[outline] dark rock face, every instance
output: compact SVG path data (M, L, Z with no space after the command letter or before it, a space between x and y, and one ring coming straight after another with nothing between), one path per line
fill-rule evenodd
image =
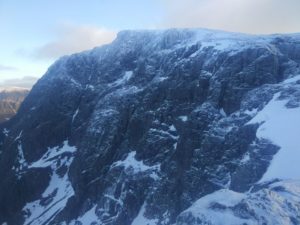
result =
M21 89L17 89L7 90L3 89L2 91L0 87L0 123L6 121L16 114L21 104L29 92L29 90Z
M200 30L166 30L168 31L121 32L112 44L60 59L48 71L32 90L13 119L2 125L3 132L0 137L0 223L17 224L93 224L121 225L150 224L209 224L204 221L181 213L200 198L217 190L225 188L240 192L248 191L265 174L273 155L280 149L269 141L256 138L256 130L260 124L247 124L255 114L251 113L255 109L261 110L281 87L279 83L288 77L299 74L300 40L299 36L268 36L260 37ZM292 220L300 223L299 214ZM291 106L299 102L296 97ZM250 160L244 160L246 154Z

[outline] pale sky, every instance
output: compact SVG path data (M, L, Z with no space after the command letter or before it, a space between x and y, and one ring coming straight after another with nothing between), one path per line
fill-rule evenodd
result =
M41 77L52 63L61 56L70 54L92 48L112 41L119 30L128 29L148 29L182 27L192 27L218 29L230 31L259 34L280 33L293 33L300 32L300 0L83 0L20 0L0 0L0 26L1 30L0 43L0 81L18 79L25 77Z

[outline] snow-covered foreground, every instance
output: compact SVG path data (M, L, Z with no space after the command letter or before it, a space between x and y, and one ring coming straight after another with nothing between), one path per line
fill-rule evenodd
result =
M222 225L226 224L235 225L248 224L246 225L268 224L272 225L295 224L293 218L299 214L300 200L300 181L284 181L274 183L265 188L256 191L245 193L239 193L224 189L220 190L201 198L179 216L178 225L190 225L203 224Z

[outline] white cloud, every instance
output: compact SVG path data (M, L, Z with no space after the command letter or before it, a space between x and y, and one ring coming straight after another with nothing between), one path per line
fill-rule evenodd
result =
M35 58L46 59L54 59L64 55L66 55L74 53L93 48L94 47L109 43L115 38L117 32L108 29L91 26L77 26L69 24L64 24L56 29L55 31L57 38L54 40L40 47L35 51L33 55Z
M299 11L300 7L300 0L217 0L164 0L164 4L166 13L163 25L165 27L200 27L250 33L275 33L300 32L300 15Z
M0 71L14 71L18 69L16 67L8 66L0 64Z

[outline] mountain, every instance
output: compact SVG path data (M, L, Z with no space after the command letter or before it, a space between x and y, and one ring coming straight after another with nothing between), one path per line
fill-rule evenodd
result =
M75 225L103 224L108 225L175 225L300 224L299 126L300 118L300 34L258 36L200 29L172 29L157 31L122 31L111 44L62 58L55 62L33 88L21 106L16 116L1 125L0 144L0 224L15 225L36 225L40 224Z
M9 87L11 88L0 88L0 123L7 120L16 114L16 113L24 99L28 94L30 90L23 88L13 88Z

